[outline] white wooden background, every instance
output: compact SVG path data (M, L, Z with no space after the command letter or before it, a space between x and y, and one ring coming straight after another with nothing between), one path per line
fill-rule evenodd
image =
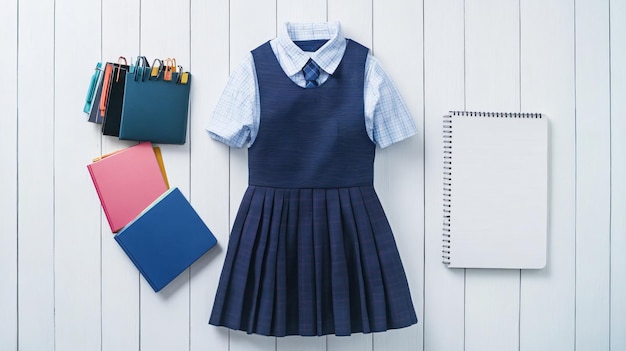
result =
M0 43L3 65L0 81L0 154L2 194L0 201L0 350L228 350L232 351L357 350L499 351L504 350L626 350L626 92L626 0L38 0L3 0L0 15ZM341 21L347 35L371 47L404 96L420 130L417 136L377 153L375 184L394 229L420 322L409 328L372 335L272 338L227 331L207 324L232 220L246 185L246 150L232 150L208 138L203 128L232 69L253 48L276 35L277 27L287 21ZM81 112L88 82L97 61L116 61L118 56L135 57L141 53L149 58L173 56L193 73L188 141L184 146L161 145L171 185L180 187L219 239L220 247L212 250L159 294L154 294L113 240L85 166L95 156L132 144L101 135ZM441 116L450 109L541 112L550 120L549 247L547 268L541 270L449 270L440 263L442 180Z

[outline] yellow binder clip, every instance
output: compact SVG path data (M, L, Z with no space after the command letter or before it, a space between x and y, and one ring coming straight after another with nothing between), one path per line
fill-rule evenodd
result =
M153 60L150 77L153 78L158 79L163 68L163 64L161 60L157 58ZM157 64L158 62L158 66Z
M189 72L185 72L183 71L183 67L180 65L178 65L178 78L176 82L176 84L188 84L189 78Z

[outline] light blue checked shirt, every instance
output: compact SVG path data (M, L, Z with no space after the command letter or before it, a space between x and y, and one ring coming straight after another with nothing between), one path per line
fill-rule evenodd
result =
M287 22L277 37L269 42L285 74L302 88L306 85L301 69L311 57L320 67L321 71L318 81L321 86L333 74L341 61L346 48L346 41L339 22L309 23L293 23ZM211 137L232 147L240 148L245 145L250 146L254 143L260 124L260 104L257 80L253 58L251 53L232 73L206 128ZM365 125L369 138L380 147L383 148L416 134L416 127L413 119L398 91L388 75L384 72L378 61L370 52L366 60L365 71L364 101ZM329 39L322 47L314 52L304 52L293 41Z

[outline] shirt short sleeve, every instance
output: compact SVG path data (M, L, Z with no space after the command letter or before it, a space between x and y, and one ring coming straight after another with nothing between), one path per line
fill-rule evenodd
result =
M251 53L243 62L239 64L231 74L228 81L209 121L206 129L212 138L232 147L239 148L252 144L255 135L258 128L258 124L255 120L257 94L256 90L257 82Z
M405 103L401 97L397 88L390 78L382 68L375 56L369 55L366 62L365 83L366 85L365 89L366 93L364 98L365 108L366 126L371 140L379 146L383 148L405 139L415 134L417 130L415 123Z

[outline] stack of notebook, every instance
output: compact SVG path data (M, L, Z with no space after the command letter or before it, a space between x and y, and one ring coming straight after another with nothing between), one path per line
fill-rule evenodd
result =
M158 292L217 243L216 238L178 188L170 188L159 148L148 142L141 143L98 158L87 166L107 220L116 240L155 292Z
M150 67L146 56L138 56L135 64L130 64L124 56L120 56L117 62L97 62L90 81L83 111L88 117L87 121L100 125L102 135L117 137L121 140L147 141L163 144L185 144L188 122L188 111L191 81L191 73L183 70L182 66L178 65L175 58L155 59Z

